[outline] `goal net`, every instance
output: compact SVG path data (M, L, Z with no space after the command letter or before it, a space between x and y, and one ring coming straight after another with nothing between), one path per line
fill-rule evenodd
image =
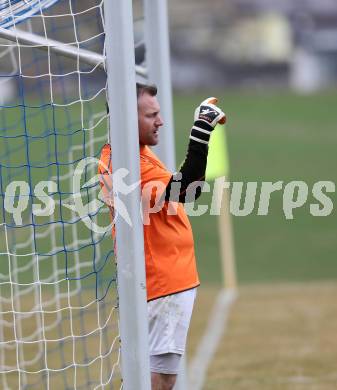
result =
M108 142L108 126L106 76L104 65L104 31L103 0L25 0L2 0L0 4L0 110L0 387L4 389L63 389L118 388L122 386L118 321L118 302L114 245L111 236L111 223L108 211L101 199L99 181L97 177L97 162L102 146ZM6 38L5 33L13 35Z

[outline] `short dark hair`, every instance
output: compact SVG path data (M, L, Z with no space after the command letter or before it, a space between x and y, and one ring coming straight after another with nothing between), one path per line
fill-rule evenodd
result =
M136 83L137 95L137 100L142 94L147 93L151 96L156 96L157 94L157 86L153 84L151 85L144 84L140 83Z
M137 82L136 84L137 96L137 100L142 94L147 93L151 96L156 96L157 94L157 86L153 84L151 85L144 84L140 83ZM109 107L107 102L106 104L106 108L108 115L109 113Z

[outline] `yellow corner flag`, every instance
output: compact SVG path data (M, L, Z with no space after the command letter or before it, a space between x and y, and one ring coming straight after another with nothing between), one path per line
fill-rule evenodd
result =
M220 214L218 220L220 248L223 278L223 280L225 289L235 290L237 287L237 283L235 261L233 237L230 212L230 191L228 187L226 188L220 187L216 189L215 195L220 203ZM229 160L227 150L225 127L217 125L212 134L209 145L206 173L206 181L212 181L219 177L225 176L228 181L229 173Z
M229 172L229 162L227 150L226 136L225 131L225 126L217 125L212 134L210 139L208 156L207 160L206 175L206 180L211 181L221 176L228 176Z

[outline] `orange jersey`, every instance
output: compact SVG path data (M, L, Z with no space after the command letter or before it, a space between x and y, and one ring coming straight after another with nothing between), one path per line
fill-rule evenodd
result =
M199 280L196 265L192 229L182 203L175 203L174 207L176 211L175 215L168 215L169 203L165 201L163 206L159 211L149 214L149 223L144 224L144 240L147 292L147 299L150 300L189 289L199 285ZM141 189L143 189L153 181L160 181L163 185L153 190L150 202L152 207L154 202L154 198L159 196L170 180L172 175L165 167L152 151L146 146L140 146L140 153ZM102 150L101 157L102 167L100 164L99 173L103 173L106 169L102 168L103 165L110 168L110 145L106 144Z

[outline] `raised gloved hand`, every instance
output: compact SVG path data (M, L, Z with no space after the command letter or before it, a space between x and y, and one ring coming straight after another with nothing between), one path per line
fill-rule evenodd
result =
M189 138L201 143L208 144L211 133L215 127L218 123L222 124L226 123L226 116L219 107L215 105L218 100L214 97L210 97L203 101L200 106L196 108L194 116L194 124L191 130L190 137Z

